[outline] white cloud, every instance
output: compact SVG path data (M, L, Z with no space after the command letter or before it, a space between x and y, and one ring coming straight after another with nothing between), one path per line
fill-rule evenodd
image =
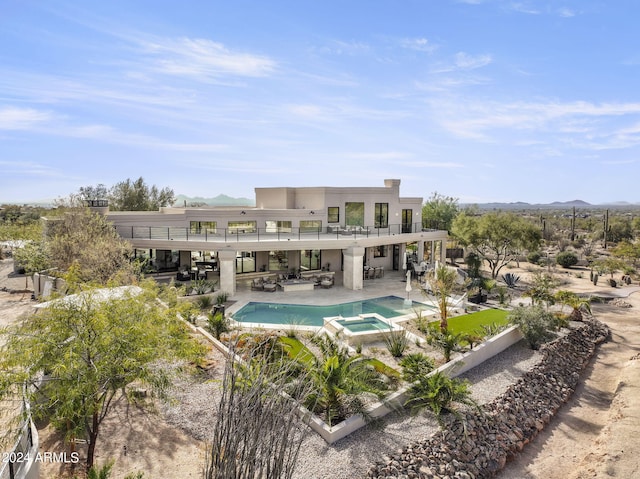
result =
M261 77L271 75L275 70L277 65L275 61L267 57L248 53L232 51L220 43L205 39L179 38L181 39L161 39L154 41L141 41L140 45L152 58L156 69L167 74L189 76L203 79L228 75L244 77Z
M562 8L558 10L558 14L562 17L566 18L570 18L576 16L577 12L571 9L567 8Z
M455 56L455 65L458 69L462 69L467 70L480 68L485 66L491 63L492 59L491 55L478 55L476 56L470 55L464 52L458 52Z
M522 13L534 15L537 15L541 13L540 11L532 7L527 3L521 2L514 2L510 4L510 8L515 11Z
M41 125L51 120L54 116L49 112L28 108L21 108L10 106L0 108L0 130L28 130Z
M400 41L400 45L405 48L409 49L428 53L432 53L437 50L438 47L425 38L405 38Z

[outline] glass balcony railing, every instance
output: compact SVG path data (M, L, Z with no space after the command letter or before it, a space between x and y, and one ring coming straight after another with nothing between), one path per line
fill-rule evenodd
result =
M123 239L138 239L161 240L218 242L286 241L299 240L318 240L378 237L437 230L439 228L423 228L422 222L412 224L397 224L381 228L370 226L330 226L318 228L288 228L277 230L270 228L218 228L214 230L195 231L188 227L123 226L116 226L116 230Z

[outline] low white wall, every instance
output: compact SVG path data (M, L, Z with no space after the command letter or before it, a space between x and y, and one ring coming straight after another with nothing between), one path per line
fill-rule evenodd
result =
M439 371L451 377L455 377L479 365L483 362L507 349L522 339L522 335L517 326L513 326L484 342L473 349L455 358L431 372L433 374ZM300 416L309 418L308 425L325 440L328 444L332 444L368 424L361 415L355 415L331 427L315 415L311 414L305 409L301 409ZM402 408L407 399L409 385L387 396L383 402L378 402L370 406L368 410L368 415L373 418L383 417L395 409ZM190 326L208 339L217 349L228 355L228 349L204 329L200 327L195 328L191 324Z
M483 362L505 350L522 339L521 333L517 326L513 326L483 343L470 351L453 359L429 374L433 374L439 371L451 377L455 377L477 366ZM361 415L355 415L331 428L318 417L313 416L309 424L311 428L323 437L326 442L331 444L365 426L367 423ZM407 399L408 386L390 395L382 402L375 403L368 410L369 415L374 418L383 417L395 408L402 408Z

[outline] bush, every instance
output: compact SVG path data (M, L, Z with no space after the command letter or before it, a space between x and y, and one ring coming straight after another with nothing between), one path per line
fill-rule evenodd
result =
M515 309L509 314L508 318L510 322L517 325L531 348L536 351L544 342L550 341L554 336L554 332L558 329L558 318L538 305L527 307L522 306Z
M404 330L392 330L387 333L384 337L387 348L393 357L400 357L403 355L409 344L409 339Z
M530 252L527 256L527 260L531 263L534 264L538 264L540 260L542 257L542 253L539 251L532 251L534 252Z
M207 310L211 308L213 304L213 300L211 296L204 296L204 295L196 298L194 302L197 307L201 310Z
M578 258L573 252L565 251L560 253L556 257L556 263L564 268L570 268L578 263Z

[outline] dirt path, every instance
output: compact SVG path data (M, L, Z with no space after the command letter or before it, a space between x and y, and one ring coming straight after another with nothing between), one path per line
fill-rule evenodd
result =
M582 382L570 400L541 434L499 474L499 479L542 479L552 478L575 479L614 477L627 478L640 477L640 420L640 297L640 293L636 292L624 299L632 308L622 308L609 305L594 305L592 309L597 318L606 323L611 329L611 340L601 346L591 364L584 373Z

